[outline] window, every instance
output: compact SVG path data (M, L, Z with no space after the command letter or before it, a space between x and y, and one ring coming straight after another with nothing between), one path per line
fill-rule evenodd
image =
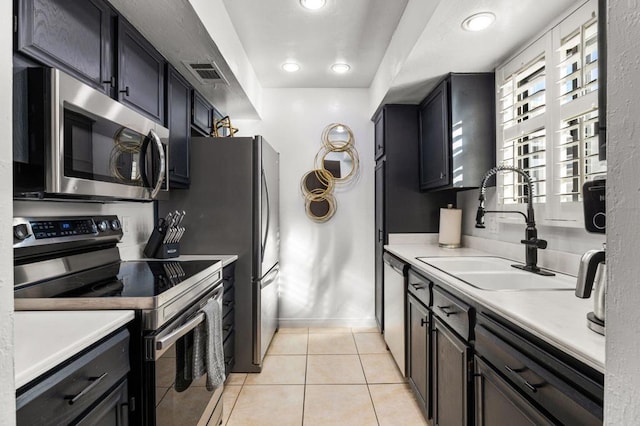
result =
M598 60L597 1L592 0L583 4L512 59L496 69L498 138L497 157L503 164L518 166L528 172L533 182L533 199L539 221L547 225L582 226L581 191L583 183L606 173L606 162L598 159ZM498 177L498 203L503 208L519 209L526 201L526 189L522 177L513 173L501 173Z

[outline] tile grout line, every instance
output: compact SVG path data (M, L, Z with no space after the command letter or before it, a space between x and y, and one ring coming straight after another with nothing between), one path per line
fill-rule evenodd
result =
M305 425L304 424L305 405L306 401L307 376L308 370L309 348L309 329L307 329L307 344L305 362L305 371L303 391L302 412L301 422L301 426Z
M375 418L378 425L379 426L380 422L376 408L372 397L371 392L369 385L369 381L366 374L362 361L360 352L356 342L355 335L356 334L352 332L352 337L356 346L356 348L358 355L358 359L360 363L362 370L363 375L365 379L365 382L370 399L372 408L373 408Z
M241 394L248 376L248 374L246 374L240 386L240 390L234 401L230 410L229 411L229 416L227 417L227 421L225 422L225 426L229 421L230 419L236 404ZM221 397L224 397L224 389L223 392L223 396ZM224 411L224 404L223 406L223 413Z

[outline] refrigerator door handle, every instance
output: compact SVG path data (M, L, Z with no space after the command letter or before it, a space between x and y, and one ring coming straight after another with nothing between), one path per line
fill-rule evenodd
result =
M264 172L264 168L261 172L261 176L262 184L264 188L266 200L267 214L266 223L266 227L264 237L261 248L261 257L263 260L266 248L267 241L269 233L270 217L270 203L268 187Z

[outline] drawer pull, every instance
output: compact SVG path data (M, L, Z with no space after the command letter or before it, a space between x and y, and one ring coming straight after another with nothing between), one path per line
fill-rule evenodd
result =
M74 395L69 396L65 396L64 400L69 400L69 405L73 405L75 403L81 398L88 393L98 385L108 374L107 371L101 375L97 377L91 377L88 379L90 383L80 392L74 396Z
M420 323L421 327L422 327L428 324L428 322L426 318L421 318L421 322Z
M452 310L451 311L449 306L437 306L448 318L450 315L454 315L458 313L457 311Z
M524 368L522 369L514 369L507 365L503 367L510 373L511 373L516 376L521 382L523 384L533 393L537 392L537 386L532 384L525 379L521 377L518 373L525 370Z
M427 287L424 284L420 283L411 283L409 284L417 290L423 290Z

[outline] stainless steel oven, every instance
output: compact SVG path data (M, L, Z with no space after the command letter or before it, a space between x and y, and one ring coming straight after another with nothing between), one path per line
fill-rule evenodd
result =
M223 296L222 265L219 260L205 259L184 261L146 260L122 261L116 244L123 235L119 220L116 216L80 216L76 217L28 217L14 218L14 304L16 310L65 310L130 309L135 311L135 320L128 326L131 336L129 386L129 424L142 425L181 425L218 424L222 413L222 386L209 392L205 384L206 376L195 381L190 374L194 329L205 319L201 308L212 299L221 306ZM222 324L218 330L222 336Z
M165 177L168 169L168 143L169 130L99 91L56 69L44 68L27 68L27 136L22 140L14 141L14 196L18 198L53 198L64 197L90 199L100 199L154 200L161 190L168 190L168 181Z
M206 375L193 381L191 359L188 355L193 349L193 334L196 327L204 321L204 315L199 309L211 299L215 299L221 309L223 288L221 284L192 307L176 318L160 331L149 334L145 338L147 369L154 371L149 375L154 379L155 397L155 424L159 426L198 425L203 424L219 425L222 416L222 406L221 397L223 388L219 387L212 391L206 390Z

